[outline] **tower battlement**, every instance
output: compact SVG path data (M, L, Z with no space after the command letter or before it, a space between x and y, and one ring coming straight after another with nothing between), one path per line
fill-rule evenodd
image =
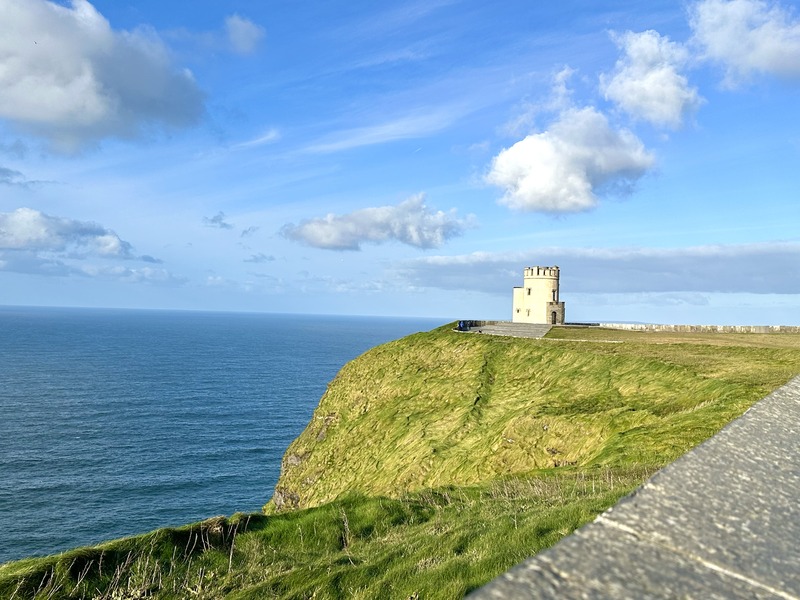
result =
M547 267L541 266L533 266L524 268L523 277L526 278L536 278L534 277L554 278L558 279L560 276L560 271L558 266Z

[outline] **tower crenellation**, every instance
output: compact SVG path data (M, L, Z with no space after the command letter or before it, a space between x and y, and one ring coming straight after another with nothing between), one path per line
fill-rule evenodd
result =
M552 277L559 278L559 266L548 267L538 266L534 266L532 267L525 267L523 275L524 278L541 277Z

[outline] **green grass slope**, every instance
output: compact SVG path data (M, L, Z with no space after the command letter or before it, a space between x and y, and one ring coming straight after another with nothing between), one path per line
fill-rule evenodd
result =
M317 506L348 492L395 497L409 491L448 485L474 485L501 476L529 474L541 469L643 466L665 465L719 429L755 401L799 372L794 337L785 337L784 347L751 346L752 339L715 334L683 339L677 336L582 329L554 329L549 339L533 340L458 333L446 327L377 347L345 366L331 383L305 431L290 446L283 460L281 477L267 511Z
M756 401L800 372L800 335L662 334L557 327L542 341L456 333L445 327L375 348L344 367L328 389L307 429L287 450L275 500L264 507L267 514L220 517L179 528L169 528L55 556L0 564L0 598L27 599L332 598L459 598L582 525L636 487L654 471L709 436Z

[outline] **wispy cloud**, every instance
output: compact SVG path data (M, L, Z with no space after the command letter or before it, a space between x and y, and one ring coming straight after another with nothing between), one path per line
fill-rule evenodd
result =
M360 147L382 144L394 141L427 137L448 127L460 118L464 113L463 107L440 107L434 110L426 110L366 126L346 129L329 134L306 147L306 151L312 153L332 153Z
M218 228L223 229L232 229L233 225L225 220L225 213L221 211L212 217L203 217L202 220L204 225L208 227Z
M234 149L242 149L251 148L273 143L278 141L281 139L281 135L278 129L274 128L270 128L258 136L254 138L238 143L233 146Z
M28 180L21 171L0 167L0 185L14 186L26 188L32 186L46 182Z
M461 0L419 0L411 2L405 2L397 7L384 10L360 21L350 24L345 28L335 33L341 38L350 39L357 37L361 39L384 39L388 36L407 29L428 17L433 13L449 6L458 4Z
M228 42L235 53L241 55L249 55L255 52L263 39L265 35L264 28L250 20L237 14L229 15L225 20L225 30Z
M207 53L232 53L243 57L255 54L261 46L266 35L265 28L248 18L235 13L227 16L218 28L210 30L192 30L182 27L162 32L164 37L174 43L188 45L194 52Z
M425 46L420 44L417 44L400 49L384 52L356 61L348 66L348 70L353 69L364 69L408 62L416 62L424 60L430 57L431 51Z
M142 267L137 268L125 266L106 266L86 265L81 267L76 271L80 274L95 278L111 279L128 283L144 283L167 286L177 286L184 285L188 280L183 277L178 277L167 270L162 268Z
M262 253L252 254L249 258L244 259L244 262L262 264L260 263L272 262L276 260L275 256L269 255Z

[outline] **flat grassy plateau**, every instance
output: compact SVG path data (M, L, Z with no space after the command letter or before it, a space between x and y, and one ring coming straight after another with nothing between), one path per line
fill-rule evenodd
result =
M286 451L275 495L261 514L220 517L179 528L168 528L54 556L0 564L0 598L103 598L118 600L152 598L458 598L588 522L659 469L711 435L758 400L800 372L800 334L700 334L633 332L585 328L554 328L542 341L453 332L450 325L379 346L347 364L330 384L308 427Z

